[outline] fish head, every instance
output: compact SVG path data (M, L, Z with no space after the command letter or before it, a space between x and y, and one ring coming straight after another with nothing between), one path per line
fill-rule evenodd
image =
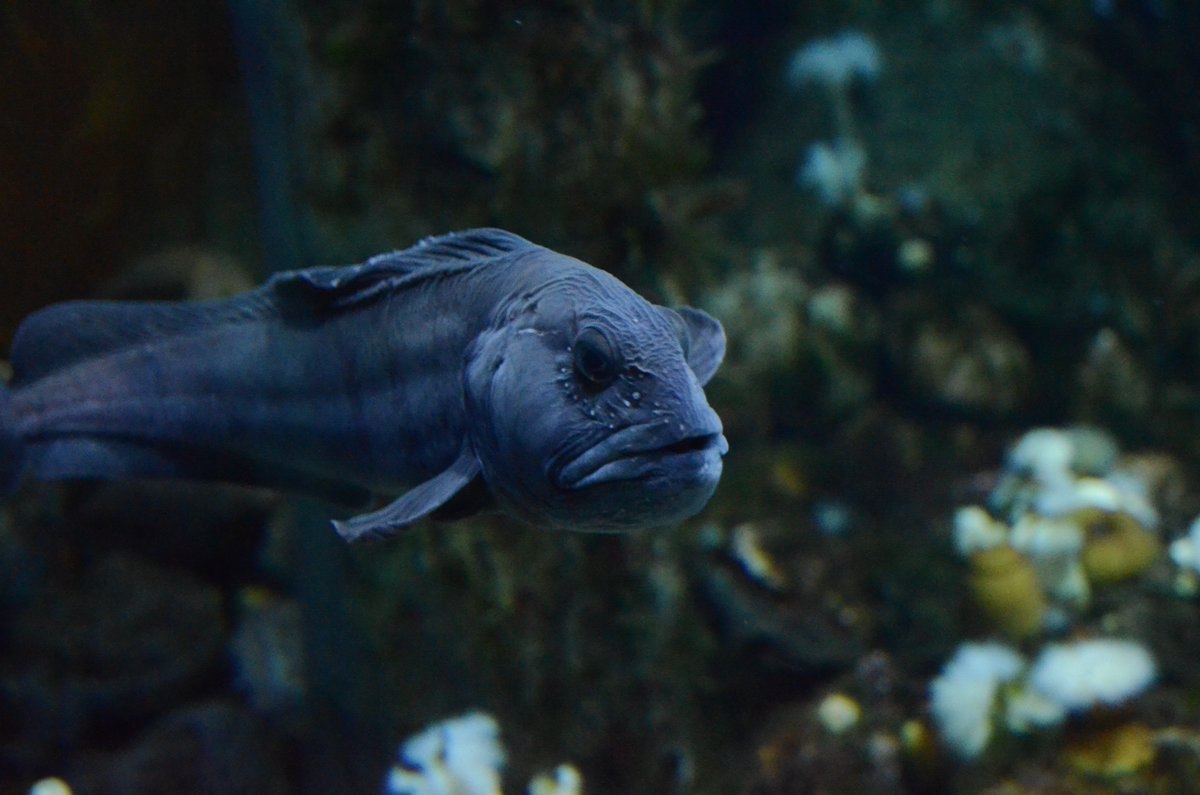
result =
M695 309L674 310L652 304L605 272L589 268L578 278L560 280L513 303L499 323L482 336L469 354L466 383L469 434L490 490L508 512L538 525L577 530L614 532L675 523L700 511L714 492L722 470L722 459L728 448L719 417L707 402L702 386L718 368L725 349L724 331L718 321Z

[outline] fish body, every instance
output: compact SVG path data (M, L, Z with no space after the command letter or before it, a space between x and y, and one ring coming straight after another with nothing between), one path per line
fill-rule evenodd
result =
M698 310L655 307L606 272L499 230L473 230L432 239L358 265L280 273L256 290L233 299L195 303L75 302L52 306L27 318L14 338L12 389L0 395L0 452L11 484L25 476L39 479L177 477L266 485L303 491L346 503L362 503L371 495L402 495L381 510L334 524L348 538L385 535L430 514L456 517L491 505L539 526L608 531L672 523L699 511L716 487L726 446L720 422L701 389L720 364L726 342L719 323Z

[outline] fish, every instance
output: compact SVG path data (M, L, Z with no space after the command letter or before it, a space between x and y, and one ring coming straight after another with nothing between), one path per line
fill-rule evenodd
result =
M726 339L720 322L699 309L656 306L604 270L499 229L474 229L426 239L407 249L375 256L358 265L317 267L277 273L256 289L232 298L191 302L76 301L48 306L24 319L12 340L10 384L0 388L0 487L11 493L25 480L179 478L264 486L312 495L366 512L333 523L347 541L387 537L426 517L453 521L483 511L499 511L537 527L613 533L676 524L702 510L716 489L728 447L721 421L703 392L724 358Z

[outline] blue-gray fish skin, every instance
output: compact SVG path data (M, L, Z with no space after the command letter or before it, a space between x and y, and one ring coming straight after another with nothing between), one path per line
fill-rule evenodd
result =
M372 495L401 495L384 508L334 524L347 539L387 535L426 516L457 517L492 506L538 526L589 531L620 531L675 523L700 511L717 486L727 445L702 388L722 361L726 339L718 321L695 309L672 310L649 303L608 273L500 230L482 229L447 235L349 267L317 268L278 274L257 290L229 300L191 303L77 302L52 306L27 318L12 344L12 389L0 392L0 486L13 487L24 477L48 480L74 478L178 477L275 486L354 504Z

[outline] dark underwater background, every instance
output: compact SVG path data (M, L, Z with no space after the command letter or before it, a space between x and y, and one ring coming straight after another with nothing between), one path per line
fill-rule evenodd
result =
M727 361L707 390L731 441L722 483L706 511L679 527L626 536L548 534L496 517L421 527L384 543L347 547L327 525L329 507L287 494L189 483L29 484L5 506L0 532L0 794L19 793L53 775L79 793L380 793L400 743L431 724L478 709L495 716L507 754L506 792L564 761L577 767L588 793L1200 793L1200 616L1193 574L1169 551L1200 509L1200 7L1188 0L780 0L342 1L338 0L8 1L0 9L0 329L5 348L22 316L55 301L89 297L202 298L236 294L280 269L353 262L450 230L496 225L610 271L656 303L698 305L723 320L730 342ZM1077 475L1135 470L1158 520L1130 530L1117 521L1078 520L1094 549L1089 600L1057 606L1014 551L1010 584L955 548L956 508L989 503L1013 443L1037 427L1084 428L1107 462ZM1049 640L1128 638L1152 653L1158 670L1148 690L1040 732L995 727L985 752L966 758L945 742L930 708L930 684L962 642L997 639L1032 657ZM844 81L795 55L815 42L865 45Z

